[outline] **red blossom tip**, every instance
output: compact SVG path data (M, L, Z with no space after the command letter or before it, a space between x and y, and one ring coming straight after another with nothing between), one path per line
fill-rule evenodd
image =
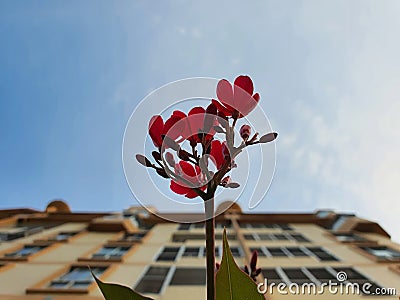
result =
M162 117L158 115L155 115L150 119L149 124L149 134L152 140L154 145L158 148L160 148L162 144L162 138L161 136L163 131L164 125L164 123Z

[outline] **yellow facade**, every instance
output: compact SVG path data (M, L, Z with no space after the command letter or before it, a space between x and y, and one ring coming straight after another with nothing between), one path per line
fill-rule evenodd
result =
M171 223L151 214L144 214L140 208L132 208L123 214L75 213L70 211L66 204L58 202L56 207L48 207L46 212L19 210L0 212L0 300L20 300L103 299L97 286L84 277L87 266L102 273L98 276L104 281L120 283L130 287L159 290L155 293L146 293L153 298L162 300L183 299L199 300L205 298L205 287L201 277L191 278L205 269L203 228L193 225L189 228L180 229L180 224ZM333 212L320 212L309 214L245 214L236 210L218 216L217 223L229 223L228 233L236 238L230 240L230 246L237 251L236 261L241 266L249 262L252 247L259 250L258 266L266 270L272 270L286 286L281 292L274 290L273 294L267 293L264 297L274 300L293 298L302 299L318 298L327 299L399 299L399 295L375 296L332 294L326 287L323 294L314 295L304 294L290 294L289 285L293 283L313 280L317 287L341 270L349 270L349 282L370 282L381 288L391 288L400 291L400 246L392 242L389 236L378 224L353 216L337 214ZM327 278L318 278L319 274L325 274ZM222 234L222 229L217 227L216 232ZM217 240L217 246L221 246L221 241ZM354 236L361 240L353 241ZM264 282L261 276L258 282Z

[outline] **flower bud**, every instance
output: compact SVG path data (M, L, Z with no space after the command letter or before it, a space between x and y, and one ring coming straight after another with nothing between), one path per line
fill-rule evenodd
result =
M224 187L225 186L230 183L231 183L231 179L230 176L226 176L226 177L222 179L221 183Z
M175 162L173 154L169 152L168 151L165 155L165 159L168 164L169 165L174 168L176 163Z
M215 122L216 117L217 113L217 109L215 105L211 103L207 108L205 112L204 119L204 132L207 133L210 131Z
M243 140L247 140L250 137L251 133L251 127L248 125L243 125L240 129L240 134Z
M137 161L141 164L146 167L151 167L153 166L151 162L143 155L139 154L137 154L136 157Z
M252 254L250 265L250 268L253 273L256 269L257 259L258 254L257 256L257 251L254 251Z
M244 272L248 275L250 275L250 272L247 265L245 265L243 269Z

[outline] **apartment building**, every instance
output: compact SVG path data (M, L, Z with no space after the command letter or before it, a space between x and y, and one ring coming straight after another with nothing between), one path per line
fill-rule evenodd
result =
M103 299L90 273L89 268L103 281L123 284L155 299L166 300L187 299L196 300L205 299L205 248L203 223L173 223L166 220L179 217L179 214L153 214L140 207L132 207L118 213L72 212L66 202L57 200L50 203L43 212L29 209L0 210L0 300L76 300L81 299L94 300ZM223 228L227 228L228 237L233 255L240 266L248 264L252 251L258 251L258 266L263 269L259 282L282 286L280 290L269 289L265 295L266 299L286 299L296 297L300 299L399 299L399 295L393 295L394 291L400 292L400 245L393 243L388 233L377 223L349 214L342 214L326 210L305 214L285 213L279 214L259 213L255 214L243 213L239 205L226 201L217 209L225 211L216 218L217 262L221 259L221 240ZM349 290L347 295L339 291L335 293L326 286L329 282L345 284L368 284L368 291L361 291L357 294ZM295 284L299 286L305 283L311 284L320 289L316 295L294 290Z

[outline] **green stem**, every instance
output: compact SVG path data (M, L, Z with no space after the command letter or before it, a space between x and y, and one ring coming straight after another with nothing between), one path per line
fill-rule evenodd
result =
M205 226L206 232L206 268L207 276L206 274L207 282L207 300L215 300L215 231L214 204L214 197L211 198L204 201L205 206L205 210L206 218Z

